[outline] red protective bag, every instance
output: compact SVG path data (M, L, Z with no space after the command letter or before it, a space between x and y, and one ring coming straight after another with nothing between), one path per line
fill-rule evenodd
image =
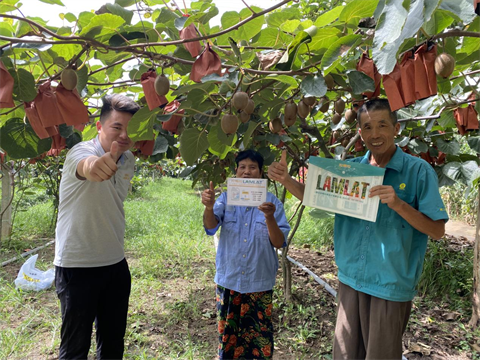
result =
M51 88L51 83L48 81L43 84L39 86L39 92L34 101L40 119L44 127L49 127L65 123L61 113L60 112L56 97Z
M427 74L425 66L425 60L424 56L427 49L427 43L423 43L415 52L414 58L415 76L415 96L416 100L424 99L430 96L430 91Z
M435 61L437 54L437 48L436 44L429 43L428 49L424 54L424 65L427 76L429 91L429 96L437 95L437 79L434 66Z
M201 80L204 76L216 73L219 75L222 75L221 70L221 61L218 55L211 49L208 43L204 50L200 55L195 61L192 68L190 75L190 79L196 82L201 82Z
M363 53L358 63L357 64L356 69L364 73L374 80L375 88L375 92L366 92L362 94L369 99L378 97L380 93L380 88L381 76L376 67L372 59L370 59L366 53Z
M141 75L141 83L147 103L150 111L158 107L167 103L168 102L165 96L159 96L155 91L154 83L157 75L155 70L150 70Z
M407 51L403 56L400 65L401 78L403 99L405 106L415 103L416 97L415 86L416 78L414 57L411 51Z
M151 156L153 153L155 142L155 138L154 140L150 140L138 141L136 142L134 147L138 149L141 153L143 155L147 156Z
M457 127L459 131L460 135L464 135L468 130L475 130L479 129L478 115L475 109L473 104L469 104L466 108L458 108L454 110L454 115L456 122Z
M61 136L60 134L55 134L57 135L52 136L52 144L51 148L46 155L51 156L58 156L62 150L66 148L66 139Z
M188 26L180 31L180 39L184 40L187 39L195 38L199 37L199 35L196 28L194 24L193 23ZM191 55L191 56L195 58L201 53L202 49L201 45L199 41L192 41L194 42L190 42L184 43L184 45L187 50Z
M162 125L162 129L173 133L176 134L178 133L178 125L182 119L182 116L176 115L177 114L184 114L184 109L181 109L167 121L163 122ZM180 103L176 100L174 100L167 105L165 106L164 113L171 113L175 111L180 107Z
M405 105L403 98L402 80L400 68L398 64L396 64L393 71L389 74L383 76L383 86L387 96L391 110L394 111L404 107Z
M76 89L72 91L65 89L61 83L56 87L56 96L59 109L61 114L67 125L78 125L85 124L89 122L89 115L86 107L80 97Z
M0 61L0 108L11 108L15 106L13 99L14 78L10 74L4 65L2 61Z
M55 126L45 128L42 123L40 119L36 108L34 102L25 102L24 105L26 115L28 120L34 131L40 139L45 139L57 134L58 132Z

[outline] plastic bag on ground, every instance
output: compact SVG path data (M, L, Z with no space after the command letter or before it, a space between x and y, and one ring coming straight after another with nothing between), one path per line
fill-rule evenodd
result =
M23 290L31 290L38 291L45 290L51 287L53 283L55 276L55 272L53 268L46 271L39 270L35 266L38 256L38 254L35 254L28 259L22 266L15 281L16 288L19 288Z

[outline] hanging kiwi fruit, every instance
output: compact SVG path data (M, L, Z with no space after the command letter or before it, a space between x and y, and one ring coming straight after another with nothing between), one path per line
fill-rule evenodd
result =
M245 110L243 111L239 114L240 121L243 123L245 123L249 121L250 119L250 114L248 114Z
M348 109L345 113L345 117L347 125L348 124L352 124L356 121L357 117L357 115L356 111L352 109Z
M345 109L345 102L340 98L337 100L336 100L334 105L335 111L338 114L342 114Z
M230 114L224 114L221 120L221 127L224 133L228 135L236 133L237 130L239 125L239 121L236 115Z
M280 118L276 117L278 118L275 118L269 122L269 128L271 132L275 134L281 131L283 127L282 128L282 123Z
M326 86L327 84L327 89L333 89L335 85L335 82L333 76L331 74L327 74L324 78L325 80Z
M313 96L309 97L305 97L301 100L307 105L310 106L310 107L314 105L316 101L315 97L311 97Z
M322 104L319 109L320 111L324 113L328 111L329 109L330 103L328 98L327 97L323 97L322 100Z
M246 107L242 111L250 115L254 112L255 106L255 104L253 100L249 98Z
M336 125L341 121L342 117L340 114L336 113L335 113L331 119L331 122L335 125Z
M236 92L233 96L232 101L232 105L238 110L243 110L247 107L249 99L248 93L244 92L239 91L241 92Z
M447 53L440 53L436 58L434 64L435 73L439 76L443 78L447 78L453 73L455 66L455 61L454 57Z
M289 102L285 105L284 116L284 121L286 126L291 126L295 123L297 114L297 105L293 102Z
M300 101L297 107L297 112L300 117L300 118L305 119L310 113L310 108L303 100L301 101Z
M163 96L167 94L169 92L170 88L170 83L168 79L165 75L161 74L161 75L156 77L155 80L154 85L155 91L159 96Z
M61 83L65 89L72 91L72 90L76 88L77 83L78 79L76 72L72 69L71 68L67 68L62 71L61 76Z

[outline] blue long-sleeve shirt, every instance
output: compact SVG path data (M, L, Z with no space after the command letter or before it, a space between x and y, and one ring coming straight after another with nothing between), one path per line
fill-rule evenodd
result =
M208 235L214 235L220 226L222 228L218 245L216 259L216 269L215 282L222 287L242 293L247 293L271 290L274 286L279 263L275 249L271 243L269 237L264 213L255 207L227 206L227 193L223 192L215 203L213 210L219 224L213 229L205 229ZM276 208L274 217L285 238L284 247L290 228L284 210L283 204L271 193L267 193L267 202L272 202Z

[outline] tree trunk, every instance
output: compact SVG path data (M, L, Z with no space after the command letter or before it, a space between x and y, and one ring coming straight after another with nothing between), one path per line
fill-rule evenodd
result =
M0 215L0 244L3 239L7 239L11 236L12 228L12 206L11 208L13 192L12 189L14 182L11 163L1 163L2 181L2 193Z
M470 320L469 325L473 327L477 327L480 321L480 192L479 190L478 198L479 202L478 203L477 215L476 226L476 232L474 248L473 271L473 277L472 316Z
M292 282L291 269L291 265L290 261L286 258L286 253L282 252L282 264L283 280L284 300L288 303L292 301Z

